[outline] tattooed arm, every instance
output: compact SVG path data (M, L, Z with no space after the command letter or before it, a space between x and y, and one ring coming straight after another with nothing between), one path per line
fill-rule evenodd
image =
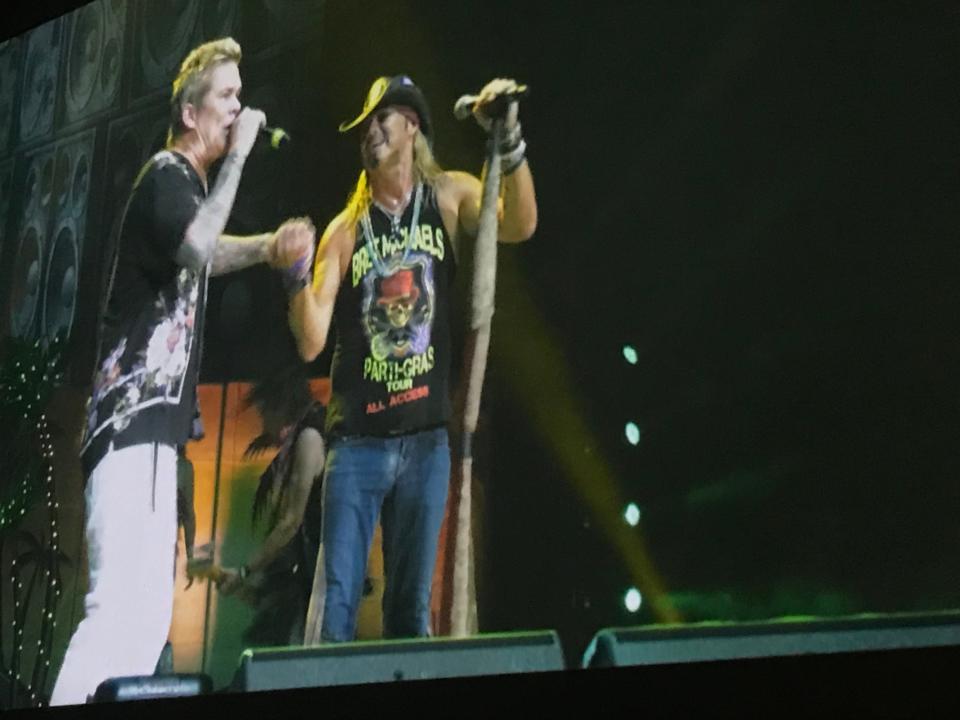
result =
M215 247L212 258L211 275L219 275L229 273L262 262L271 262L273 258L274 233L265 233L257 235L242 237L225 235L221 235Z
M263 112L246 108L238 116L231 129L231 148L223 162L215 185L188 227L184 238L177 252L176 259L180 264L198 271L215 259L215 255L219 241L231 212L247 156L265 119Z
M276 252L277 240L287 234L304 232L306 227L312 234L312 227L306 219L288 220L275 232L242 237L226 235L223 232L233 206L246 158L263 118L261 112L245 109L234 124L233 146L223 162L213 190L202 204L188 227L175 259L182 265L198 270L210 263L212 275L226 274L264 261L276 268L285 268L289 263L279 259Z
M275 232L243 237L222 235L216 247L213 258L211 274L215 275L228 273L261 262L269 263L272 268L290 272L297 271L292 266L305 263L305 270L309 272L309 263L312 259L313 248L315 243L315 230L311 220L307 217L288 218ZM281 245L287 252L280 252Z

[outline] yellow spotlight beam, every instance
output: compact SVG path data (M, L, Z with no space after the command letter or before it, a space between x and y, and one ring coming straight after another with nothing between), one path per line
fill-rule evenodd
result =
M625 500L608 464L603 458L583 452L585 446L596 447L591 429L583 421L584 414L578 410L576 396L577 383L571 375L558 343L527 293L514 254L501 253L497 292L503 300L498 302L491 347L491 356L501 366L522 411L526 413L535 431L561 461L569 479L608 540L622 555L633 582L650 602L655 616L662 622L680 622L682 618L670 602L659 574L637 529L628 527L620 518Z

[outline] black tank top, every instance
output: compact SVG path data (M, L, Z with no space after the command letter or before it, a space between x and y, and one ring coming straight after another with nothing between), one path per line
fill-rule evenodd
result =
M404 434L445 425L450 417L448 386L450 367L450 308L455 261L433 188L422 184L419 204L416 190L399 220L372 203L366 221L358 222L350 267L341 282L334 308L336 339L331 369L331 397L327 411L327 435L332 437L354 435L387 436ZM419 216L411 236L412 219L419 208Z

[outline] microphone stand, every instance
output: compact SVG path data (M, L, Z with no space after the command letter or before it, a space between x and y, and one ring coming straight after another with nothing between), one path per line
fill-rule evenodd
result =
M471 295L471 322L465 345L465 371L466 382L459 464L459 493L454 485L457 498L452 598L450 614L451 637L466 637L468 633L468 617L471 609L470 586L474 570L472 540L472 510L471 503L473 438L477 427L480 405L480 398L487 361L494 304L498 223L497 213L502 161L497 151L503 134L504 117L492 119L491 141L488 145L479 219L479 228L474 251L474 270ZM516 113L516 104L511 106L511 112Z

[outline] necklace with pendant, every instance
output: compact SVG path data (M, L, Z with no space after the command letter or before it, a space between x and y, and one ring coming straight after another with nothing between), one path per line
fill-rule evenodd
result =
M406 263L413 241L413 236L418 223L421 205L423 189L422 183L417 183L413 212L409 229L404 241L403 254L399 260L393 260L389 268L387 263L377 250L374 240L371 221L369 214L369 207L365 210L360 223L366 245L376 271L382 277L389 275L398 267L402 267ZM403 213L399 216L387 213L390 217L391 225L390 239L393 240L402 234L400 221Z

